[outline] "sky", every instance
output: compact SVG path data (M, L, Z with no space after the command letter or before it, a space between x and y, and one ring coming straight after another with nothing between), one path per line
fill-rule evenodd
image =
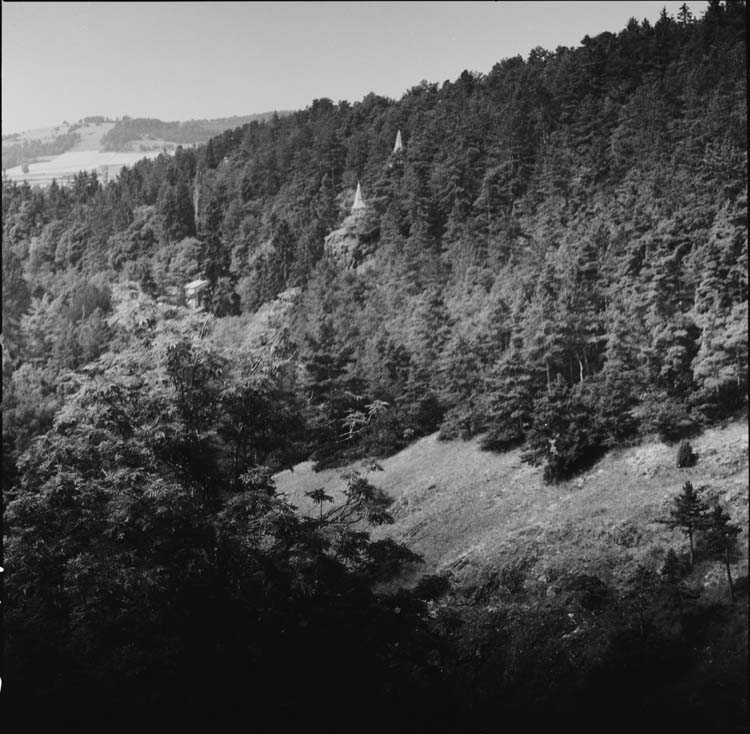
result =
M519 2L156 2L136 3L92 2L2 2L2 133L6 134L76 121L89 115L154 117L169 121L219 117L304 108L319 97L356 102L370 92L396 99L423 80L440 83L457 78L464 69L487 74L499 60L519 54L525 57L533 47L576 46L585 35L620 31L631 17L656 21L663 6L674 16L683 2L622 0ZM708 2L686 2L695 15L701 17Z

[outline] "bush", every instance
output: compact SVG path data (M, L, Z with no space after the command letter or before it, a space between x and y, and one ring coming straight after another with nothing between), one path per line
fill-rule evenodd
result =
M500 573L500 585L506 591L511 594L519 594L523 593L527 576L525 569L520 566L517 565L513 566L508 566L503 568Z
M572 573L562 579L559 586L569 603L573 602L579 604L581 608L588 612L599 612L604 610L615 598L613 590L597 576L583 573Z
M671 443L696 434L700 427L700 422L683 402L667 396L662 393L654 393L642 405L642 423L645 430L657 432L661 441Z
M677 456L677 468L688 468L694 466L697 462L697 455L695 454L689 441L683 439L679 446Z
M474 416L473 406L462 403L447 411L440 426L439 435L440 440L467 440L477 433L477 423Z
M747 400L747 392L738 392L735 383L722 386L715 390L700 390L689 397L690 408L692 413L700 417L705 423L715 423L729 417L741 415Z
M481 441L481 448L488 451L503 452L521 445L524 441L525 437L522 431L517 424L500 424L491 427Z
M669 581L674 582L683 580L690 574L690 565L686 557L678 555L673 548L670 548L665 558L660 571L661 576Z

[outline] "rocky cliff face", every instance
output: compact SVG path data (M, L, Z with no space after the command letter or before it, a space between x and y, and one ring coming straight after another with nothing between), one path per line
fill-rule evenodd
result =
M359 266L372 251L372 244L371 229L367 210L358 210L346 217L338 228L331 232L324 240L324 249L325 253L336 260L343 268L354 268Z

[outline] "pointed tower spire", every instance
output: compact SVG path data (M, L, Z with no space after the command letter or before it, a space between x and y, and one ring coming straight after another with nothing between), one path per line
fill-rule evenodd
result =
M365 210L366 206L362 195L360 183L358 181L354 202L352 206L352 213L359 210Z
M393 154L403 150L403 145L402 141L401 132L399 128L397 135L393 151Z

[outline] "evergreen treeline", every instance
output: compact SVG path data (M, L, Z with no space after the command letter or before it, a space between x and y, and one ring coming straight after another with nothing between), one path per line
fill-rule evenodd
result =
M573 572L556 582L556 595L524 579L522 569L501 569L489 595L503 604L453 597L445 579L427 578L414 589L394 591L389 583L418 559L403 545L369 538L367 525L389 523L388 502L362 474L350 474L344 504L333 504L323 488L311 492L317 516L304 520L274 490L271 472L310 455L321 465L386 454L438 428L445 438L482 434L488 450L520 445L551 482L572 475L611 447L652 431L671 441L745 407L747 386L746 4L716 0L699 21L687 11L583 40L581 47L503 60L485 76L465 72L454 83L418 85L397 102L372 95L355 104L317 100L305 111L239 127L192 149L140 162L106 185L84 172L68 187L34 188L3 181L3 475L6 543L4 692L28 727L47 714L71 729L209 725L246 707L248 722L268 717L280 731L298 731L308 720L342 730L489 731L519 714L528 728L569 714L597 729L612 712L640 727L667 711L674 729L734 727L746 713L744 660L733 647L739 611L724 604L698 604L690 564L673 552L664 568L643 568L622 588ZM707 558L721 557L728 574L736 533L723 510L698 506L694 530ZM324 250L324 239L349 213L358 180L368 206L357 221L355 254L346 263ZM183 285L202 276L209 280L205 313L185 308ZM681 509L697 499L685 495L668 522L685 529ZM391 153L399 129L406 149Z

